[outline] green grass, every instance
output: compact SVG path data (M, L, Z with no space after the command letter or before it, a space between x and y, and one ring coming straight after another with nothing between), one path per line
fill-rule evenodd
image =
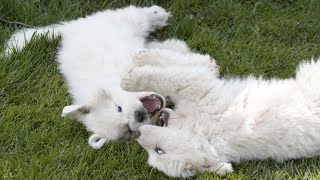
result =
M154 1L138 0L126 1L115 0L111 1L103 0L92 1L88 0L55 0L47 1L25 0L0 0L0 17L13 21L17 21L38 26L50 24L86 15L98 10L120 7L130 4L143 5L159 4L174 13L170 21L170 25L163 30L154 34L151 38L162 39L175 37L185 40L192 49L203 53L207 53L214 57L221 68L222 77L254 75L269 78L273 77L282 78L293 77L295 68L300 61L320 57L320 3L316 0L275 0L271 1L239 0L188 0ZM87 139L89 135L81 124L60 118L62 108L70 103L66 86L58 71L55 56L59 40L49 43L43 37L30 43L21 53L14 54L10 59L0 59L0 179L168 179L168 177L147 165L147 154L136 142L122 142L109 144L100 150L94 150L88 146ZM229 175L226 179L320 179L320 162L318 158L289 161L281 164L270 161L250 161L235 166L235 173ZM2 51L4 43L9 36L18 26L11 24L0 22L0 51ZM197 179L220 179L212 173L198 174Z

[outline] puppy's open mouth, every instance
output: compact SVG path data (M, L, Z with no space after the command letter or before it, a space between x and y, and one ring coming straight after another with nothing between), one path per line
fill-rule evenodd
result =
M160 119L159 124L160 126L167 127L168 125L169 116L169 112L168 112L164 110L163 109L160 113L159 121Z
M154 95L147 96L140 99L150 118L154 116L164 105L164 101L163 100L160 96L153 94Z

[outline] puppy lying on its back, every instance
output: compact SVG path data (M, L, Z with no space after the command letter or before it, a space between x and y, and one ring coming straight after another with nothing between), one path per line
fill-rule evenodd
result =
M150 33L165 26L170 14L160 7L156 6L142 8L130 6L122 9L101 11L86 17L71 21L35 29L24 29L13 34L5 46L5 54L9 56L12 52L14 48L18 51L22 49L31 39L34 34L47 34L48 39L61 35L62 39L57 58L60 70L66 79L70 93L73 99L73 104L64 108L62 115L74 118L85 124L88 130L94 133L89 140L89 144L94 148L100 148L106 141L124 139L130 139L132 130L135 130L143 124L152 124L157 113L165 104L164 98L157 94L149 92L137 93L126 92L120 88L120 77L130 66L132 54L146 48L151 48L168 49L181 52L188 52L189 50L185 43L177 40L168 40L162 43L158 42L153 42L147 44L145 39Z
M148 163L171 176L177 177L181 176L186 177L194 175L197 170L214 172L220 175L224 175L233 171L231 162L238 162L242 160L263 159L271 158L277 161L282 161L296 158L318 156L320 153L320 61L302 63L297 70L296 78L284 80L264 80L251 77L244 79L235 79L225 80L212 77L204 67L191 68L178 66L162 52L152 51L146 51L136 55L133 61L138 66L130 70L128 74L123 77L121 85L124 89L131 91L152 91L171 96L175 102L175 111L168 109L163 110L160 117L163 127L148 125L144 125L139 128L137 135L137 140L140 144L149 154ZM190 55L179 56L179 61L190 60ZM159 63L171 65L165 68L159 67Z

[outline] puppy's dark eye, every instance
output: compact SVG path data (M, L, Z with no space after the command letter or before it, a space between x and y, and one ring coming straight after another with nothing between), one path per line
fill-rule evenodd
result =
M118 106L117 105L117 110L118 112L122 112L122 107Z
M165 154L165 151L162 149L158 147L156 147L155 150L155 152L159 154L160 155Z

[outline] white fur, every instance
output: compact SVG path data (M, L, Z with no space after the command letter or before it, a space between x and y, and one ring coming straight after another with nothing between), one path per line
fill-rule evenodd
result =
M250 77L243 79L219 79L212 76L205 68L200 66L193 68L185 66L171 64L168 68L158 67L158 62L151 62L141 67L139 63L144 56L143 51L135 61L138 67L131 69L128 74L123 77L122 84L123 88L130 91L154 91L164 95L170 95L175 102L175 111L167 109L170 115L167 127L162 127L150 125L143 125L139 129L141 135L137 140L148 152L149 156L148 163L171 176L177 177L181 176L186 177L194 175L197 170L215 172L221 176L234 171L230 163L246 160L271 158L279 162L290 159L316 156L320 155L320 61L303 62L298 68L294 79L278 80L279 79L265 80L258 78ZM145 57L154 61L160 61L162 65L166 61L171 61L162 53L146 53ZM156 148L161 148L166 153L158 154ZM187 60L191 57L187 53L183 59Z
M140 99L153 93L148 92L140 93L131 93L124 91L120 88L120 79L123 72L128 70L131 60L132 54L147 48L157 48L164 49L166 45L168 48L183 52L186 52L188 49L185 43L177 40L169 40L162 42L153 42L150 44L146 44L145 40L149 33L161 28L166 25L170 14L160 7L156 6L142 8L138 7L130 6L125 8L114 10L107 10L95 13L87 17L62 23L34 29L25 29L15 32L5 45L5 55L9 57L14 50L19 51L29 42L34 35L47 35L48 40L61 35L62 39L57 57L60 70L66 79L70 94L73 100L73 104L63 109L62 116L75 118L84 124L88 130L94 133L89 139L89 144L94 148L100 148L106 142L111 140L126 139L130 138L130 134L131 130L136 130L140 125L153 123L147 116L143 122L137 122L134 117L136 111L145 111ZM123 112L118 112L118 106L121 106Z

